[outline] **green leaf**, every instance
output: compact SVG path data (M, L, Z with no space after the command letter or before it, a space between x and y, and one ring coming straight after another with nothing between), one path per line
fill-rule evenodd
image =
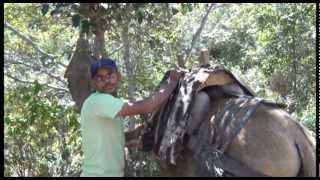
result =
M172 8L171 10L173 15L177 14L179 11L177 8L173 7Z
M41 5L41 11L43 16L45 16L49 9L49 4L45 3Z
M188 2L187 6L190 13L193 9L192 4L189 4Z
M63 151L61 156L63 160L67 161L70 156L70 153L68 148L67 147L62 150Z
M4 117L4 120L5 124L10 124L11 122L11 118L7 117Z
M35 95L39 93L37 92L40 92L42 90L42 86L39 84L37 80L35 82L34 89L34 93Z
M51 11L50 14L51 16L55 16L54 15L59 13L58 9L55 9Z
M88 33L90 28L90 22L89 21L85 19L86 20L82 20L81 23L81 31Z
M57 3L56 8L57 9L59 9L63 7L68 6L67 3Z
M72 16L72 23L73 27L78 27L80 23L80 18L79 14L76 14Z
M149 42L151 50L152 49L154 49L155 48L155 44L151 39Z
M187 4L183 3L182 5L181 3L181 12L184 16L188 11L189 9L187 5Z
M137 17L138 19L138 23L141 24L143 20L143 13L140 11L138 11Z
M116 16L117 21L120 22L122 21L122 17L120 13L119 12Z

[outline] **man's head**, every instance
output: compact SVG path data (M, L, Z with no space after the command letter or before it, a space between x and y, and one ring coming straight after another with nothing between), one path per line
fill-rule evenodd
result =
M93 85L96 90L102 93L108 93L114 95L116 94L121 77L120 73L118 71L116 64L112 59L108 58L100 58L102 59L98 59L95 63L91 65L91 77L93 81Z

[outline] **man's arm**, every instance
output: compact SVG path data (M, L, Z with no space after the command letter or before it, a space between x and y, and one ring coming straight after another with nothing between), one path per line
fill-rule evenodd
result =
M170 83L161 88L160 89L160 90L153 95L143 100L138 101L134 102L129 102L124 104L122 108L118 113L117 116L128 116L146 113L154 111L157 108L167 99L175 88L177 84L177 82L171 81Z
M166 100L167 100L170 95L175 88L177 84L180 77L180 74L175 71L170 71L170 76L169 83L160 88L160 90L153 95L143 100L132 102L125 103L122 108L118 113L117 116L128 116L141 114L151 112L155 110Z

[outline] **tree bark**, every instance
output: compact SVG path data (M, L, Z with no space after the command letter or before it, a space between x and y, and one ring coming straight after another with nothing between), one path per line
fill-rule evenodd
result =
M291 63L292 67L291 72L292 76L292 83L291 86L293 89L293 94L297 94L297 59L296 47L296 43L295 36L292 36L292 40L291 49L290 47L291 53L289 55L289 60L293 62ZM296 110L297 106L298 103L295 101L293 103L293 107L292 105L290 109L289 107L289 113L293 113ZM291 34L296 34L295 31L296 20L294 20L298 18L293 18L292 32L294 32ZM286 96L289 92L289 89L286 93ZM290 75L289 73L288 76ZM291 79L291 78L287 78L290 79ZM287 81L286 83L288 83ZM289 71L290 73L290 70Z
M102 27L102 24L100 24L101 21L96 23L96 27L94 31L94 36L95 34L94 41L94 56L98 58L104 57L108 57L105 46L105 40L104 35L105 31Z
M126 20L126 22L123 26L122 35L122 41L124 49L123 59L125 63L126 73L126 75L128 79L128 96L130 100L133 100L134 97L135 87L133 73L133 65L131 61L130 60L130 49L129 30L129 20ZM130 120L129 121L129 131L133 130L135 125L134 121Z
M95 59L90 56L92 55L98 58L103 57L107 57L107 53L105 47L105 40L104 35L105 31L105 27L103 23L103 19L98 15L99 8L103 8L96 3L81 3L79 9L79 13L83 16L88 19L96 25L89 28L93 28L92 31L86 32L80 31L79 40L78 38L76 49L66 70L65 77L68 78L68 86L73 99L76 103L76 111L80 112L82 104L87 97L93 92L93 88L91 85L91 79L90 68L91 64L95 62ZM93 44L89 44L89 39L93 39ZM90 52L91 49L94 52Z

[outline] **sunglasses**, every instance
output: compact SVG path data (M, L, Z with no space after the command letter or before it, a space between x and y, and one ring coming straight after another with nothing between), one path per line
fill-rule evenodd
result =
M98 81L102 81L107 82L115 78L116 78L116 73L112 73L110 74L105 76L97 75L96 76L94 79Z

